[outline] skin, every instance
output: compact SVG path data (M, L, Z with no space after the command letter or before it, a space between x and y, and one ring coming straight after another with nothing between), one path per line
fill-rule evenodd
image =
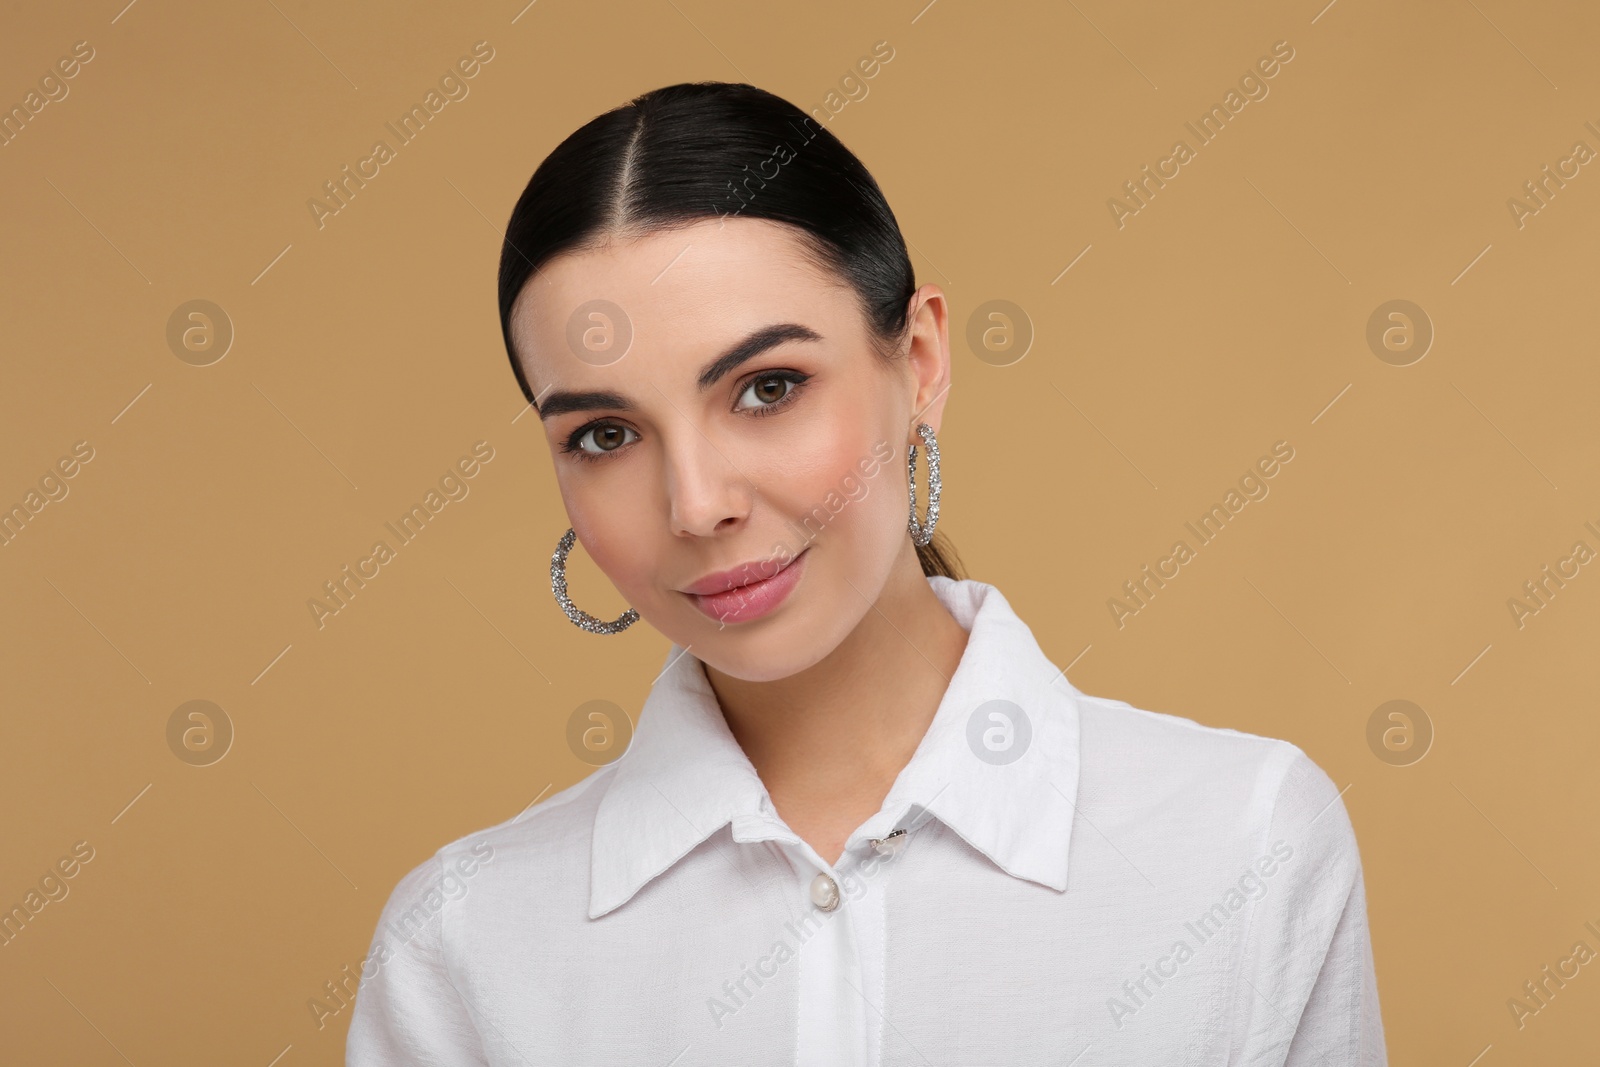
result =
M701 660L729 727L764 783L780 818L832 866L852 831L876 812L928 728L965 648L967 633L936 598L923 575L907 527L906 456L919 421L939 428L951 373L947 300L938 285L922 285L909 302L909 328L891 365L872 352L867 324L853 290L808 260L792 227L762 219L711 220L614 240L550 260L527 284L512 311L512 341L535 394L566 512L582 546L642 619ZM682 590L700 577L764 560L764 575L803 552L799 582L778 609L758 619L730 623L707 617ZM697 381L706 365L757 330L776 323L797 323L820 335L820 340L786 340L743 362L703 389ZM633 328L625 353L618 332L591 331L587 349L569 348L567 323L583 303L599 298L615 302ZM557 393L614 393L627 404L556 413ZM808 375L802 385L773 377L782 370ZM564 450L579 430L584 458Z

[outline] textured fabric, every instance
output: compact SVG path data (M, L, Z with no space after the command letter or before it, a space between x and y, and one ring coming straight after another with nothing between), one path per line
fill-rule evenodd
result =
M1296 745L1081 694L1049 660L996 587L934 576L927 581L970 638L929 729L877 813L854 832L832 868L786 826L727 727L699 661L672 647L625 756L512 820L449 844L402 879L383 911L356 1000L347 1047L347 1067L412 1065L798 1065L1204 1065L1374 1067L1387 1065L1357 844L1338 788ZM816 875L834 878L841 902L830 912L811 903Z

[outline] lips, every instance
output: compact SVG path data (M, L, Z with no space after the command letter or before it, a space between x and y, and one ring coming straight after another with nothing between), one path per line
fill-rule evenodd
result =
M700 579L684 592L701 612L710 618L723 624L751 621L775 611L786 599L801 579L809 552L809 547L783 565L772 561L749 564Z
M796 556L785 564L774 559L753 560L728 570L707 575L681 590L693 595L711 595L725 592L767 580L775 576L800 557Z

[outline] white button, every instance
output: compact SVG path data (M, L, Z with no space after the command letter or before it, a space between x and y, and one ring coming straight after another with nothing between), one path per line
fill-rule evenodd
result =
M819 872L811 882L810 895L812 902L823 911L832 911L836 909L840 901L840 897L837 885L831 877L825 873Z

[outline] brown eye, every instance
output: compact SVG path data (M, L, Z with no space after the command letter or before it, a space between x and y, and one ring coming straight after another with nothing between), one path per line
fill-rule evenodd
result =
M787 400L804 379L801 375L785 374L771 374L753 379L743 392L740 399L751 398L751 402L739 404L739 408L745 410L755 409L759 413L766 413L760 409L773 407Z
M588 428L578 436L575 450L590 456L599 455L615 450L634 439L627 436L633 432L628 427L612 424L602 424Z

